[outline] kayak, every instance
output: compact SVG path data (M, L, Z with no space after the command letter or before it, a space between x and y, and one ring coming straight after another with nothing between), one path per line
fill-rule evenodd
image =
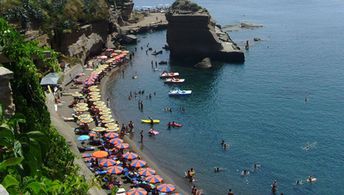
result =
M149 119L142 119L141 122L143 123L150 124L151 122L151 120ZM160 123L160 120L153 120L153 123L156 124Z
M179 75L179 73L177 72L165 72L165 71L159 76L162 78L174 77L178 77Z
M182 124L174 123L171 122L167 124L168 126L175 127L182 127Z
M181 83L185 82L185 79L181 79L172 77L173 78L169 78L165 79L164 83Z
M151 129L147 132L151 135L158 135L159 133L159 131L152 129Z
M174 90L170 90L168 94L171 96L178 96L191 95L192 91L193 90L187 90L173 89Z

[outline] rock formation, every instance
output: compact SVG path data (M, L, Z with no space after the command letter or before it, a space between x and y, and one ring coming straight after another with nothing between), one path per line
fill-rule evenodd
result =
M231 62L244 62L244 54L241 50L230 38L227 33L223 32L220 26L215 24L207 10L198 6L198 5L187 0L177 0L171 7L171 9L165 14L168 21L167 34L167 42L171 51L171 57L176 59L187 58L193 58L200 60L206 57L210 57L215 60Z
M208 58L205 58L201 61L194 65L195 68L206 69L211 68L212 66L210 58L206 57Z

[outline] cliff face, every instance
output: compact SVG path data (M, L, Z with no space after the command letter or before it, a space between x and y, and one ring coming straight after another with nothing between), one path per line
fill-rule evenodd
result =
M208 12L203 9L196 11L180 10L172 6L172 8L165 14L168 21L167 32L167 42L170 48L171 57L176 59L187 58L204 59L202 58L209 57L216 60L221 60L231 62L244 62L244 54L229 37L226 33L222 32L221 28L215 25Z

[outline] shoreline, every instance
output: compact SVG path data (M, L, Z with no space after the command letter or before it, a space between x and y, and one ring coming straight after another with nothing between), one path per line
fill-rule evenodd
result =
M177 191L182 194L191 194L187 191L190 191L192 189L187 189L188 185L186 184L186 180L183 178L178 177L171 172L173 171L166 170L160 166L159 167L158 159L154 159L153 155L152 154L151 155L149 150L144 152L140 149L138 144L134 140L130 139L128 135L125 135L123 139L124 141L130 145L130 149L141 156L146 162L147 160L147 164L154 169L159 173L159 175L163 177L165 182L171 183L175 184ZM113 69L104 76L99 85L100 87L100 91L102 100L105 101L109 97L111 102L111 97L109 93L110 92L108 89L109 84L115 80L119 73L118 71L121 70L125 69L125 67L131 62L127 62L129 63L124 65L117 67ZM113 117L119 120L118 114L116 111L116 109L109 106L111 108Z

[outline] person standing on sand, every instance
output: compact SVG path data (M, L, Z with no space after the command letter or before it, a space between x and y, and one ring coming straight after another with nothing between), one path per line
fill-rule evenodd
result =
M140 142L143 143L143 130L141 130L140 135Z

